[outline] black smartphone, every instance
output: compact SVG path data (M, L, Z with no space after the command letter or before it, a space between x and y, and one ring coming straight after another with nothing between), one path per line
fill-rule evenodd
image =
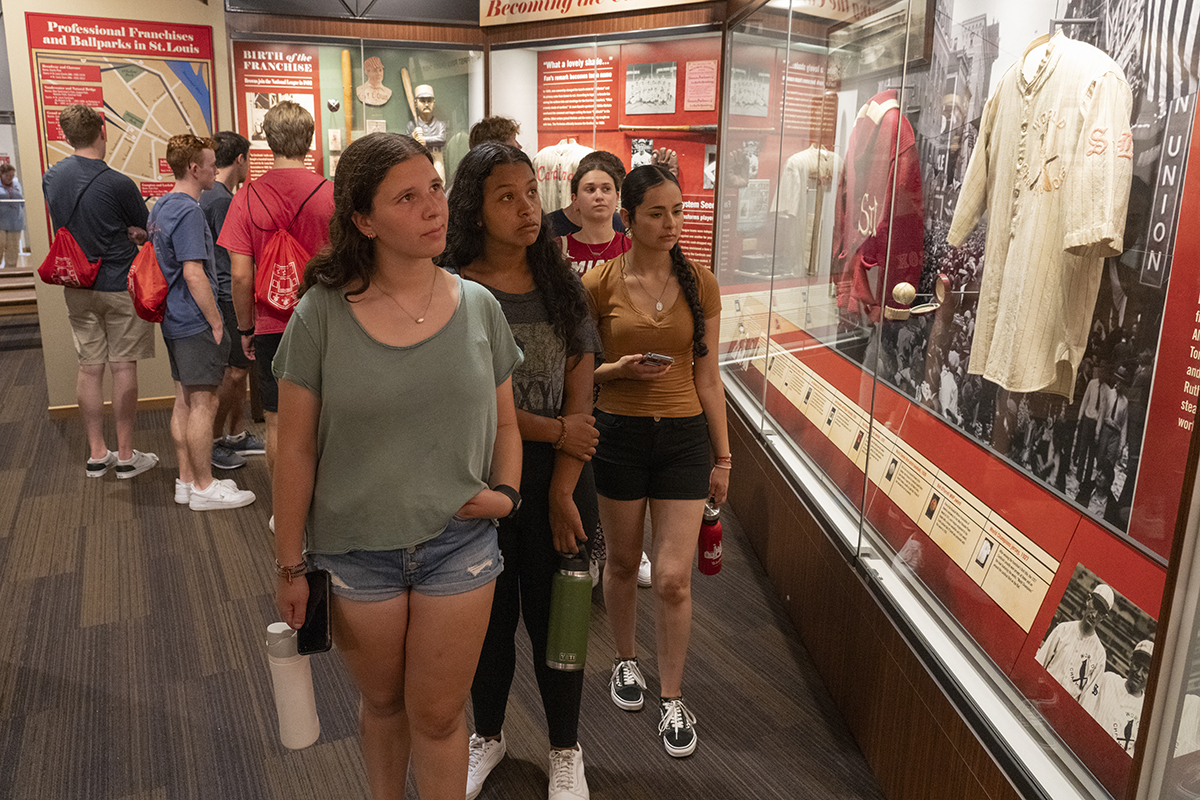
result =
M297 633L297 649L299 654L307 654L325 652L331 649L332 643L330 620L330 573L326 570L316 570L305 573L309 588L305 621Z
M674 357L650 352L652 353L645 353L641 358L640 363L658 365L674 365Z

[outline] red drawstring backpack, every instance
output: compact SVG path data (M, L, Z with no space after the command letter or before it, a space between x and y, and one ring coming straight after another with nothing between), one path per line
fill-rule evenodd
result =
M290 234L290 229L306 204L327 182L323 180L300 205L287 228L275 227L275 231L264 247L261 257L256 259L255 296L277 310L285 312L290 311L296 304L302 279L302 270L312 255ZM251 192L260 203L266 209L252 182L249 186ZM254 223L260 230L267 230Z
M136 313L141 318L149 322L160 323L164 319L166 307L166 299L169 287L158 263L152 241L148 241L142 246L134 260L128 274L127 289L132 299Z
M79 195L66 222L56 231L47 255L37 271L41 280L48 284L79 288L90 288L94 283L100 267L100 258L95 262L91 262L67 227L70 223L86 191L96 179L108 169L107 167L89 181Z

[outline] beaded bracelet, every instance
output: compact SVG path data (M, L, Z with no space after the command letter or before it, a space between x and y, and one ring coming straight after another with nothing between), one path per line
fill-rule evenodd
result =
M307 565L305 560L295 565L287 566L282 566L276 558L275 563L275 572L280 577L284 577L289 585L292 583L293 578L306 574L307 570Z
M560 436L553 446L553 449L557 450L561 449L564 444L567 437L567 431L565 421L562 416L558 416L557 419L560 423L561 427L561 432Z

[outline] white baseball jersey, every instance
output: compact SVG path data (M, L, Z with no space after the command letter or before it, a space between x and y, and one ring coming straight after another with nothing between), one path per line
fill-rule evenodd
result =
M1085 637L1081 632L1081 621L1062 622L1052 630L1036 653L1036 659L1068 692L1074 699L1079 700L1095 679L1103 673L1106 665L1106 651L1095 631Z
M591 152L592 148L579 144L574 139L564 139L557 143L541 149L532 160L535 170L541 204L544 212L548 214L571 205L570 181L582 157Z
M1128 753L1133 754L1141 714L1144 695L1136 696L1129 694L1125 684L1125 678L1113 672L1104 672L1094 681L1081 700L1081 705Z
M1131 91L1119 66L1099 49L1057 34L1052 38L1033 78L1026 81L1020 61L1006 72L984 110L978 141L971 157L948 237L950 245L960 245L987 210L988 226L978 319L967 370L1015 392L1050 391L1071 398L1077 369L1085 351L1105 257L1120 255L1132 173ZM1043 36L1030 49L1046 41Z
M795 218L796 222L790 226L780 226L794 237L792 241L784 243L782 249L795 255L797 268L806 274L817 274L821 266L828 270L831 258L832 240L836 202L836 178L842 171L842 158L832 151L814 145L787 158L780 181L776 208L781 214ZM818 237L814 253L814 236Z

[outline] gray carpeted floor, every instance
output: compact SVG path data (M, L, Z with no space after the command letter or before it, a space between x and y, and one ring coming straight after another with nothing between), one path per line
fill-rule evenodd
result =
M166 409L140 414L138 448L159 453L163 465L131 481L83 478L84 436L78 419L50 421L40 349L14 349L0 353L0 651L0 796L21 800L162 800L180 798L367 798L355 721L356 697L335 652L312 659L323 734L315 746L293 753L279 745L262 631L274 619L267 477L263 457L229 476L260 494L259 503L234 511L199 514L173 504L174 458ZM594 798L878 798L882 796L733 518L727 514L723 571L716 577L695 576L695 625L685 683L689 705L697 715L700 747L688 760L667 757L656 734L656 712L620 712L608 699L607 680L614 647L600 592L596 591L580 736ZM524 641L506 725L510 756L491 774L481 798L545 798L548 744ZM639 640L644 653L653 654L650 590L640 590ZM642 664L651 687L658 685L654 659L646 654Z

